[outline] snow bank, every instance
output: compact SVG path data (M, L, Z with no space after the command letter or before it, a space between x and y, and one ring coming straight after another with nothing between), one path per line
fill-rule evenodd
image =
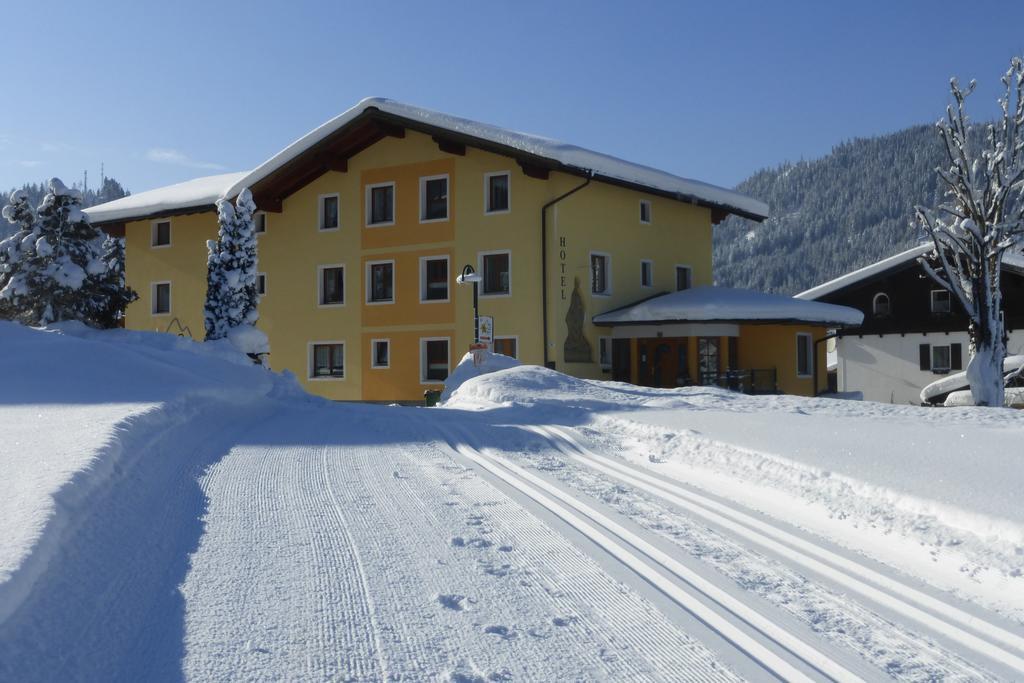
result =
M227 339L235 349L244 354L265 354L270 352L269 340L266 334L254 326L248 325L242 325L232 328L227 334Z
M48 329L36 329L0 321L0 380L4 388L0 413L0 575L0 622L16 608L59 545L62 531L74 516L79 501L104 487L126 455L123 446L127 438L145 442L147 433L155 433L200 408L227 404L243 406L270 394L293 391L294 380L254 366L250 359L229 345L205 344L166 334L118 330L96 330L77 323L64 323Z
M973 396L970 390L952 391L946 398L943 404L946 407L969 407L975 405ZM1024 408L1024 388L1016 387L1005 389L1004 399L1006 407L1019 408Z
M452 396L467 380L487 374L519 366L520 364L517 360L503 355L489 352L482 352L483 362L479 365L474 364L472 353L466 353L454 370L445 381L441 398L441 402L447 402Z

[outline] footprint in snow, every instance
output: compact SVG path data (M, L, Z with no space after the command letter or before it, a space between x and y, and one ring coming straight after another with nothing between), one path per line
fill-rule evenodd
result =
M563 627L569 626L577 622L577 618L574 616L567 617L556 617L552 619L552 623L556 626Z
M465 596L458 594L445 594L443 595L438 595L436 599L441 606L452 611L464 611L474 602Z
M512 640L518 637L518 634L507 627L502 625L497 625L495 626L489 626L484 629L485 634L497 635L503 640Z
M493 546L492 542L482 538L475 538L467 539L460 536L451 538L451 545L454 547L470 547L478 549L483 549Z
M513 546L509 545L502 545L497 549L501 552L506 552L504 553L512 552L513 548Z

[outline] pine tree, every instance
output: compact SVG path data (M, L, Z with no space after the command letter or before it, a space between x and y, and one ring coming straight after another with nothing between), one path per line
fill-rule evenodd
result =
M106 273L99 283L99 292L103 303L96 320L100 327L111 328L119 325L126 309L129 304L138 299L138 293L126 286L125 273L125 246L123 238L107 236L102 245L102 258L107 267Z
M257 248L253 214L256 208L248 189L243 189L239 195L234 206L227 198L217 201L219 227L218 240L207 242L208 254L207 295L204 316L207 340L224 339L232 329L245 325L253 325L258 320L257 265Z
M0 242L0 318L13 319L17 318L17 302L29 292L25 272L25 264L34 253L35 243L39 236L36 217L30 205L28 193L22 189L11 194L8 204L3 207L2 217L16 226L16 232Z

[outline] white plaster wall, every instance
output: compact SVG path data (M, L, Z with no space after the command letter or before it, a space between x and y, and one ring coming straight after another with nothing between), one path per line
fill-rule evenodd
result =
M919 344L941 345L962 343L964 368L969 360L967 332L952 333L941 333L894 335L844 336L837 341L838 366L837 371L838 391L861 391L865 400L902 404L920 404L920 389L944 375L919 369ZM1010 332L1008 351L1010 355L1024 353L1024 331Z

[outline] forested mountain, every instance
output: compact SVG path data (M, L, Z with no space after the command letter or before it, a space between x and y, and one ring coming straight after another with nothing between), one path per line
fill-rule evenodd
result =
M933 126L917 126L888 135L845 142L821 159L783 164L777 168L758 171L735 189L770 204L770 218L760 224L732 216L715 228L714 269L716 284L789 294L794 294L919 243L920 236L910 225L914 204L933 205L941 198L935 168L945 161L944 147Z
M88 188L83 193L82 207L89 207L126 196L130 193L114 178L104 177L99 188ZM37 183L27 183L20 188L14 188L8 191L0 191L0 206L6 205L11 194L18 189L23 190L28 194L30 205L34 208L38 206L47 192L47 181ZM6 236L14 231L14 227L4 219L0 217L0 238ZM81 190L81 187L76 184L72 188Z

